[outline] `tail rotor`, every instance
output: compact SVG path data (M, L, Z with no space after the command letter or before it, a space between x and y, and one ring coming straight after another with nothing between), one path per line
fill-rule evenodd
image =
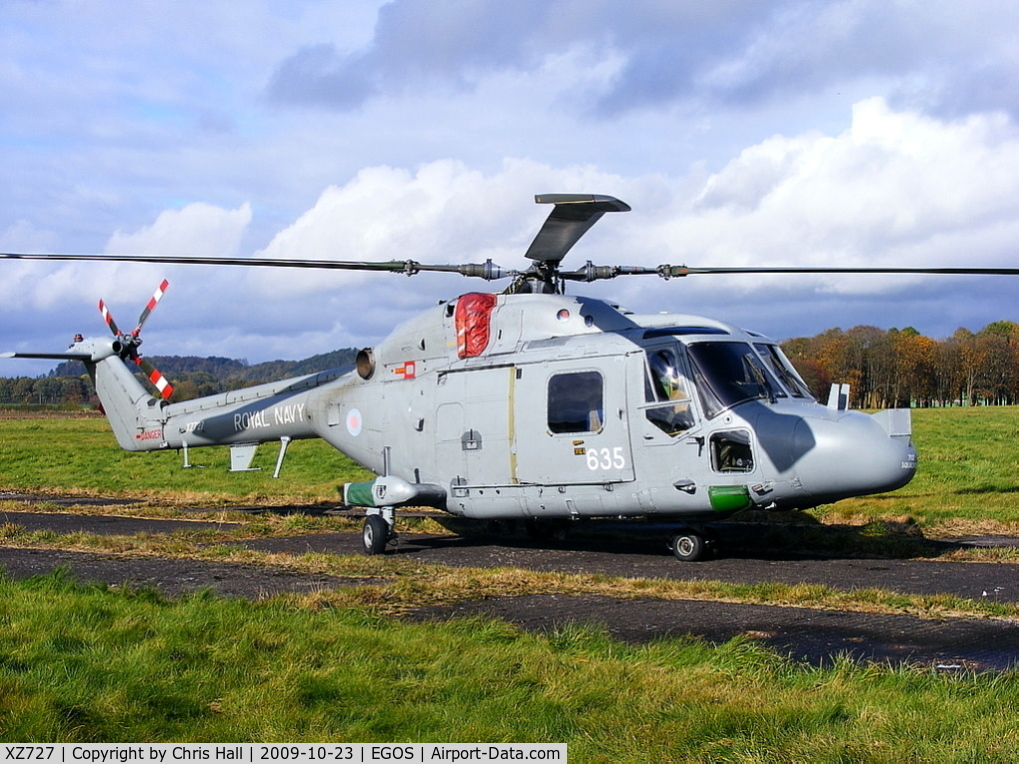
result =
M138 365L146 377L164 399L168 399L172 396L174 388L160 371L152 364L140 356L139 347L142 341L140 337L141 329L167 289L168 281L164 279L157 288L140 315L137 325L130 333L125 334L121 332L104 301L100 299L98 304L99 310L111 331L123 345L124 349L122 357L131 359Z
M132 331L132 335L136 337L139 335L143 325L151 313L162 298L169 285L165 278L157 288L155 292L146 305L140 315L136 328Z

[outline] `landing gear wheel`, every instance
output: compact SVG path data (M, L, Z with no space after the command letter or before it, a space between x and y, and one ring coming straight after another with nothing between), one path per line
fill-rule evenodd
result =
M678 534L671 539L669 546L671 551L678 560L686 562L698 561L704 559L708 553L708 548L703 536L693 531L686 531Z
M370 515L365 518L362 534L363 547L365 554L370 555L384 554L388 543L390 532L389 525L381 515Z

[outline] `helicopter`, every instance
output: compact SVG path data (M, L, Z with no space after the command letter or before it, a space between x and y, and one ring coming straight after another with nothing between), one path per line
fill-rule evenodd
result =
M534 199L553 208L526 252L527 270L504 269L492 263L424 264L412 260L377 262L132 255L0 254L0 259L115 261L257 267L316 268L400 273L446 272L489 281L512 279L503 292L472 291L442 302L396 328L381 344L358 351L354 368L328 371L171 404L172 384L139 353L141 330L168 286L162 282L131 331L122 333L104 302L98 304L112 336L78 337L64 353L4 353L7 358L75 359L84 362L119 446L129 451L182 450L186 467L192 447L229 446L232 470L247 470L260 443L279 443L277 477L291 441L318 437L376 475L373 480L343 484L343 503L365 509L361 538L366 555L384 554L396 541L395 517L402 507L432 507L452 521L521 521L534 532L593 518L644 518L672 524L667 544L677 560L697 561L712 553L718 540L710 524L743 511L806 509L845 498L891 491L906 485L918 469L909 408L869 414L849 409L849 386L834 384L826 402L817 400L777 343L764 335L705 317L669 313L641 315L604 300L566 294L566 283L651 274L667 279L715 273L910 273L1019 275L1019 268L711 268L584 265L572 271L560 267L566 254L604 214L630 211L629 205L609 195L545 194ZM157 390L151 395L131 367L137 365Z

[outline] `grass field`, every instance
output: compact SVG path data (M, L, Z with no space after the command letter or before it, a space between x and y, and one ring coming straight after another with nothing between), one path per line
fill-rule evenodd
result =
M671 639L640 647L620 644L595 626L574 626L541 637L497 621L470 619L441 624L412 624L395 617L408 604L539 591L711 599L924 614L929 617L1019 617L1015 607L985 602L770 585L736 587L719 584L557 576L509 570L454 570L403 559L308 555L288 561L239 549L235 536L319 528L333 520L300 516L248 518L243 531L112 538L27 533L12 525L0 526L4 545L100 550L107 554L200 556L373 578L374 583L337 592L246 602L200 595L170 602L151 592L71 584L60 573L21 583L0 578L0 739L7 741L372 741L567 742L574 762L721 761L1013 761L1019 746L1019 676L950 674L839 663L821 670L786 661L747 639L713 647L693 640ZM358 475L356 468L321 442L294 443L280 480L270 478L276 452L263 446L261 473L228 474L226 450L193 451L191 460L211 467L184 471L177 453L129 455L118 450L102 419L0 419L0 490L134 496L148 500L137 512L173 511L182 503L204 502L225 512L230 504L333 502L337 483ZM813 513L827 521L914 523L930 532L964 529L1015 530L1019 517L1014 505L1019 477L1019 412L1015 409L956 409L914 412L914 431L922 462L915 482L888 496L841 502Z
M0 418L0 489L158 499L174 502L236 503L337 501L337 487L347 481L364 479L368 474L321 440L292 442L279 479L272 479L279 447L272 444L262 445L252 466L263 468L259 472L229 473L229 449L213 448L191 450L190 462L197 467L184 469L182 455L176 452L131 453L120 450L104 418L98 416L66 417Z
M573 762L728 761L1011 761L1019 743L1014 710L1019 702L1019 681L1011 675L958 676L840 664L820 671L789 663L747 641L737 640L716 648L689 640L670 640L638 648L619 644L594 627L572 627L540 638L495 621L463 620L447 624L411 625L378 616L368 608L316 608L283 599L257 603L200 597L169 603L149 594L74 586L51 576L23 584L0 581L0 737L9 741L348 741L567 742Z
M913 410L914 441L919 453L918 473L911 483L900 490L887 494L843 501L821 509L820 514L833 517L858 518L911 519L926 527L940 526L946 530L986 529L1012 533L1019 531L1019 407L978 407Z

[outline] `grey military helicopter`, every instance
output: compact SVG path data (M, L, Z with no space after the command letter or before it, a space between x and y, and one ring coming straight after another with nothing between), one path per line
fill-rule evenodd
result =
M172 404L169 383L139 353L141 328L167 287L163 281L132 331L123 333L100 302L112 338L77 338L66 352L8 353L6 357L83 360L120 446L131 451L182 450L186 465L190 448L229 445L232 469L247 469L259 444L278 441L277 476L291 440L319 437L378 476L371 481L343 485L344 503L366 509L362 543L366 554L382 554L395 539L395 512L407 506L432 506L455 518L478 521L523 520L533 531L590 518L656 518L673 525L668 546L680 561L701 560L716 542L709 523L742 511L808 508L850 497L890 491L909 483L918 467L908 408L868 414L848 409L848 386L834 386L827 401L818 402L774 340L713 319L681 314L638 315L603 300L565 294L565 284L646 274L669 278L718 273L876 273L1019 274L1019 269L719 268L596 266L590 262L571 272L560 267L566 253L604 213L629 211L628 205L608 195L548 194L535 201L555 205L524 257L533 262L527 270L508 270L494 264L432 265L412 261L361 262L114 255L0 254L7 259L123 261L264 267L345 269L400 273L447 272L488 280L513 279L503 293L471 292L441 303L399 327L375 347L359 351L354 369L325 372ZM150 395L128 362L138 365L161 394Z

